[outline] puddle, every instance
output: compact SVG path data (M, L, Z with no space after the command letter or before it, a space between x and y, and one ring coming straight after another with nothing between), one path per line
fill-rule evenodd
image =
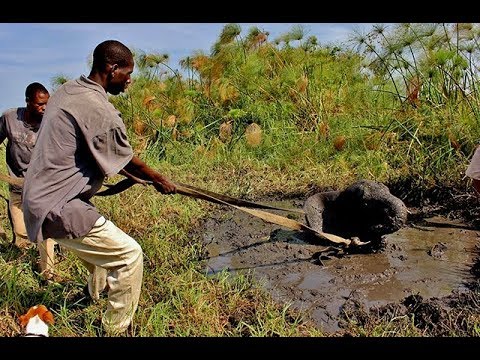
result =
M327 332L339 330L337 318L345 301L353 296L369 308L403 300L406 296L417 294L427 298L448 296L453 291L466 291L465 284L474 279L469 270L476 255L476 247L480 234L476 231L448 225L446 219L438 217L420 227L406 227L386 237L387 246L382 252L369 254L349 254L342 257L329 256L318 259L318 252L326 246L310 243L303 233L286 229L274 224L270 224L241 211L222 209L202 226L203 240L207 249L206 272L211 275L224 270L235 272L250 271L261 282L277 301L291 304L293 308L305 311L308 317L321 329ZM270 204L277 206L300 208L301 202L278 202ZM284 216L286 213L271 211ZM305 219L295 219L305 223Z

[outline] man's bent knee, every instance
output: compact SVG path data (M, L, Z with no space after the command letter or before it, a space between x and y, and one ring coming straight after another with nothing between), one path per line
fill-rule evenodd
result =
M131 261L143 261L143 251L140 245L136 242L130 244L129 254L129 258L133 260Z

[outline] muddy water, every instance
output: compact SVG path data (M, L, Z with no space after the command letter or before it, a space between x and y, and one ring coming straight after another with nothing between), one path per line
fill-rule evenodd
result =
M252 272L277 301L301 310L322 330L332 332L339 329L338 317L346 300L353 298L369 308L403 300L407 295L418 294L425 298L442 297L452 292L465 290L465 284L473 278L469 271L476 254L476 247L480 234L472 230L450 227L447 220L441 218L431 219L444 226L429 224L417 227L406 227L386 237L387 247L380 252L367 254L324 254L319 257L319 251L325 248L325 244L319 245L300 232L284 229L237 210L224 209L204 224L202 237L207 249L206 272L211 275L224 270L232 272ZM271 205L301 208L301 203L276 202ZM281 215L287 214L271 211ZM304 222L302 218L295 219Z

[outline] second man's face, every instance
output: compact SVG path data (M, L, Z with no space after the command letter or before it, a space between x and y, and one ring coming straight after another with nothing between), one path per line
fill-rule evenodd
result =
M41 118L44 114L47 103L50 97L48 93L40 92L36 92L33 97L32 99L27 102L27 107L32 114L37 117Z

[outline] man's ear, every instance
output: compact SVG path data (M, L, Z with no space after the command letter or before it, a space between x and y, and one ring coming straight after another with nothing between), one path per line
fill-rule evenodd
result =
M115 72L118 68L118 64L113 64L112 66L111 64L110 70L109 72L112 79L114 78L115 74Z
M107 64L106 69L106 70L108 73L112 73L116 70L118 69L118 64Z

